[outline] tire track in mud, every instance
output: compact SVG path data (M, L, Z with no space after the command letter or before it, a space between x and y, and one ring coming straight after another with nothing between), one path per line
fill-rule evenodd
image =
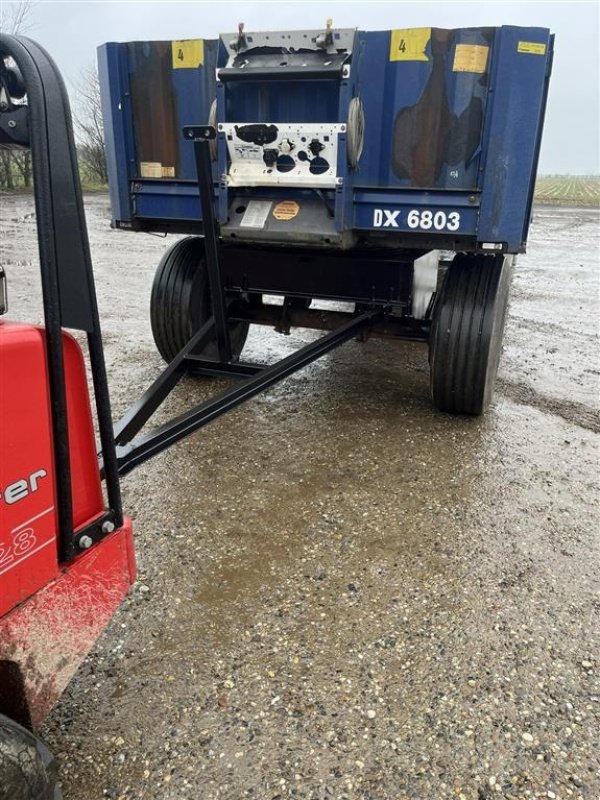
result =
M596 433L600 433L600 412L582 403L542 395L526 384L510 382L504 379L498 379L497 390L511 400L520 404L530 406L546 413L561 417L565 421Z

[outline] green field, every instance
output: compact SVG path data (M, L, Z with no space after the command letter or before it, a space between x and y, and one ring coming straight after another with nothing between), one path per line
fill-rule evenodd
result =
M548 176L538 176L535 191L535 201L540 204L555 205L566 205L596 207L600 207L600 176L546 175Z

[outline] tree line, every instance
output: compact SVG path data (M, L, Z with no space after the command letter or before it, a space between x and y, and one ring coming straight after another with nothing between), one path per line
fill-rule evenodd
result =
M83 74L75 94L75 104L73 116L77 153L81 179L84 184L107 184L108 179L107 174L98 74L95 68L90 68ZM32 168L30 150L12 150L0 148L0 190L12 190L32 187Z
M94 65L83 71L72 95L73 109L73 118L77 153L81 177L83 184L107 184L107 175L98 71ZM21 150L5 149L0 147L0 190L12 190L31 187L33 178L30 150ZM14 35L29 34L32 24L32 11L36 5L29 0L21 0L20 2L8 4L0 3L0 31ZM6 101L0 96L0 104Z

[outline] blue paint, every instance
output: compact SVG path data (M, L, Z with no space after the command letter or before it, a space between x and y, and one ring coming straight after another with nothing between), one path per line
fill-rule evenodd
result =
M438 238L442 247L452 246L451 235L461 236L461 247L478 251L483 243L499 243L506 252L522 252L527 236L552 57L553 38L545 28L468 28L442 32L434 28L425 49L426 61L390 61L391 31L356 32L349 75L321 80L214 82L215 69L226 64L227 54L221 42L205 40L205 62L201 68L173 70L172 80L177 127L205 122L216 92L218 122L346 123L350 100L359 95L365 111L365 145L356 171L347 166L345 133L339 136L338 163L339 186L327 193L335 211L335 227L340 233L351 230L394 235L398 247L403 245L400 233L411 233L410 246L415 246L415 235ZM129 96L129 72L136 67L127 61L127 44L107 44L98 49L112 209L115 223L143 221L147 230L164 221L197 222L199 214L192 143L180 140L176 179L139 179ZM229 189L221 180L228 170L225 136L219 133L219 156L212 173L219 221L225 224L233 193L247 197L301 198L306 190L271 187ZM485 69L457 70L456 47L488 48ZM408 225L410 210L440 223L452 213L459 213L460 225L456 231ZM522 42L537 44L536 52L523 52ZM377 225L385 214L397 224Z

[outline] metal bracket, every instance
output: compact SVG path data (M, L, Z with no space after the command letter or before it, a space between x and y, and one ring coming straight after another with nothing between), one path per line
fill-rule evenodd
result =
M213 140L216 138L216 129L212 126L208 125L200 126L190 125L188 126L184 126L183 131L184 138L194 141Z
M74 538L75 547L78 552L83 552L91 547L102 539L114 532L117 528L118 522L117 516L111 511L109 511L89 525L75 533Z
M14 106L9 110L0 112L0 147L7 147L13 149L26 149L30 146L29 123L29 115L27 106L24 105L20 106Z

